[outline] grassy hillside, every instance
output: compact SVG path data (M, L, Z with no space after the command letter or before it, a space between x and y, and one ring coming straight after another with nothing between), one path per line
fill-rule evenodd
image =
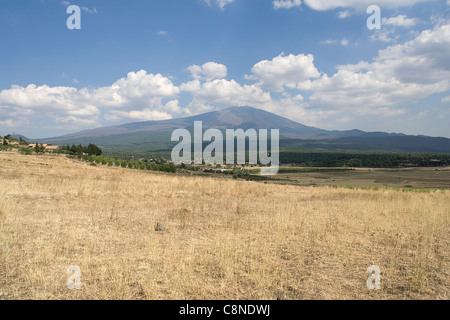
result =
M0 299L373 299L450 299L449 219L450 192L413 193L390 190L361 190L284 186L216 178L194 177L94 166L57 156L25 156L10 152L0 152ZM382 291L369 291L366 286L367 267L378 264L382 273ZM67 290L67 270L72 264L81 268L81 290ZM158 221L168 229L163 232L155 232L154 226Z

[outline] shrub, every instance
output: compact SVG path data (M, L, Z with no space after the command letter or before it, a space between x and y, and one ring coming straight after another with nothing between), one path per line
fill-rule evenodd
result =
M28 148L20 148L19 151L21 154L28 155L32 155L32 150Z

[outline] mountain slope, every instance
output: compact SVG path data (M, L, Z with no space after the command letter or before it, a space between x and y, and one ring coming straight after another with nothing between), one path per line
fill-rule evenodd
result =
M108 136L139 132L146 132L164 130L174 130L180 128L187 128L193 126L194 121L203 121L203 128L235 129L239 128L246 129L252 128L257 129L280 129L281 134L287 137L295 138L309 138L320 135L329 135L330 131L320 129L303 125L283 117L262 110L249 107L232 107L227 109L207 113L185 118L156 121L137 122L114 126L99 128L91 130L86 130L56 138L44 139L48 141L54 141L79 138Z
M195 121L203 121L203 129L216 128L221 130L230 129L279 129L281 138L280 147L285 150L311 149L342 150L377 150L407 152L429 152L450 153L450 139L444 138L436 138L421 136L409 136L402 134L394 134L382 132L374 132L368 133L360 130L340 131L330 131L304 125L266 111L249 107L232 107L227 109L207 113L185 118L157 121L137 122L82 131L60 137L38 140L42 142L57 144L85 144L93 143L99 145L108 150L135 151L145 152L156 151L169 151L176 143L171 141L171 134L176 129L185 129L192 130Z

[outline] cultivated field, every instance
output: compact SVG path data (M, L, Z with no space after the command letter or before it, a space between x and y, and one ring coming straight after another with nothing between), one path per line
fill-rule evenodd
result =
M375 188L396 188L419 189L450 189L450 167L416 167L412 168L389 169L371 168L359 168L352 170L347 170L327 168L314 169L314 168L293 168L294 172L284 173L282 172L274 177L276 179L275 183L290 184L304 186L355 186ZM295 169L300 171L295 172Z
M450 245L449 241L450 191L418 193L389 190L357 190L266 184L239 180L186 176L94 166L60 157L44 156L27 156L0 151L0 299L415 299L450 299ZM367 267L377 264L381 269L381 290L367 290ZM82 290L68 290L66 269L72 265L80 266ZM161 232L154 231L158 221L168 229Z

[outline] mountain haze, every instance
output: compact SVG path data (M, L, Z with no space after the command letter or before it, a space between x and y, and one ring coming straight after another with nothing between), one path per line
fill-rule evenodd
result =
M402 134L379 132L365 132L360 130L340 131L331 131L304 125L266 111L250 107L232 107L227 109L211 112L185 118L156 121L137 122L82 131L59 137L38 140L46 143L59 144L83 144L94 143L106 149L128 151L169 151L176 143L171 141L171 133L176 129L192 129L195 121L202 121L204 130L212 128L216 128L222 131L226 129L280 129L280 143L281 149L288 150L311 149L342 150L370 150L408 152L429 152L450 153L450 139L421 136L409 136Z

